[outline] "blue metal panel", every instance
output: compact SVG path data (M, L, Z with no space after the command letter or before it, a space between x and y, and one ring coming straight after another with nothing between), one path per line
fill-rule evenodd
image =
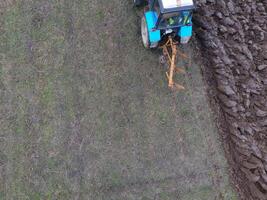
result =
M178 35L181 37L191 37L192 35L192 26L191 25L189 26L182 26L179 30Z
M149 11L145 13L145 15L147 23L148 28L149 36L150 43L154 43L159 42L161 38L160 34L160 30L152 30L155 26L158 18L157 13L154 11Z
M179 32L178 30L178 34L181 38L184 37L191 37L192 35L192 25L186 25L187 24L192 24L192 16L190 16L190 12L188 11L183 11L182 14L182 18L183 24L185 24L185 26L180 27Z

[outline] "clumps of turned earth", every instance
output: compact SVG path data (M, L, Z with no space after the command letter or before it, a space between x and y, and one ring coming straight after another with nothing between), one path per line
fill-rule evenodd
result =
M224 137L227 138L228 144L233 172L238 187L242 192L241 198L248 199L267 199L267 13L267 0L227 0L223 1L215 0L199 0L197 3L197 10L194 18L196 27L197 36L203 48L203 57L207 64L205 70L211 72L210 80L216 84L213 87L216 99L220 107L222 117L220 119Z

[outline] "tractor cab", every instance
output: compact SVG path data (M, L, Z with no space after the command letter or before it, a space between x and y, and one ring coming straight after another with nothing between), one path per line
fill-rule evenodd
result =
M146 10L142 19L141 28L143 43L146 48L153 48L157 47L159 42L167 35L171 35L174 37L178 36L180 43L184 44L188 43L192 35L192 12L194 8L193 0L148 0L148 8Z

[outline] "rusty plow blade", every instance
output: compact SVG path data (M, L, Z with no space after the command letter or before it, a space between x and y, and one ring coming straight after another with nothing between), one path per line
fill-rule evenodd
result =
M166 43L161 47L163 50L163 54L168 64L168 70L166 73L166 74L168 81L168 86L172 89L181 90L185 90L185 87L182 85L178 84L174 82L174 77L175 73L182 74L180 73L185 74L185 70L183 68L177 67L176 66L176 62L178 54L182 59L190 60L189 59L189 57L185 54L180 51L177 47L177 43L175 43L171 37L169 37Z

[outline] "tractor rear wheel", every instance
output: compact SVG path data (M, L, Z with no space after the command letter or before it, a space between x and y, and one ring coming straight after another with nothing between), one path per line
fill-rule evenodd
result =
M133 0L135 6L142 6L144 4L144 0Z
M144 47L148 49L153 48L159 47L158 46L158 42L152 43L150 42L149 38L149 34L146 18L143 14L143 16L141 20L141 31L142 39Z
M149 36L147 24L145 16L143 16L141 20L141 32L143 44L145 48L150 48Z

